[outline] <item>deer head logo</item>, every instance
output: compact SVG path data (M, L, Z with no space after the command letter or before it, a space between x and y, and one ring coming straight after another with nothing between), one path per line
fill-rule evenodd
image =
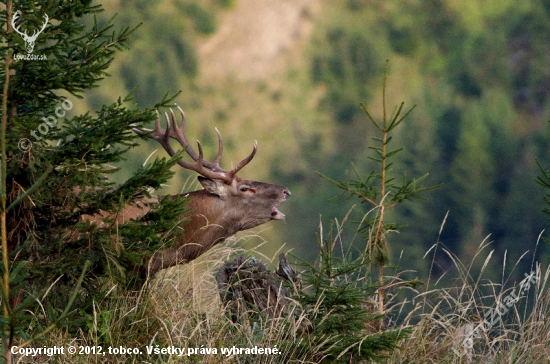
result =
M35 42L37 38L42 32L45 28L48 22L49 18L47 14L44 15L45 21L42 27L39 31L35 30L31 36L27 36L26 32L22 33L15 24L17 20L20 16L20 11L17 11L14 15L12 19L12 26L15 31L22 36L23 40L27 43L26 49L28 54L32 53L34 49Z

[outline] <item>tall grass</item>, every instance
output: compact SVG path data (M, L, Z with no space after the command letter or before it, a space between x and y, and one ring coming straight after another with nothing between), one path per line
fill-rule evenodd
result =
M453 285L442 287L442 276L435 282L428 281L424 292L419 292L413 300L414 306L403 320L403 324L415 323L412 335L384 362L389 363L407 362L413 363L550 363L550 291L549 287L550 267L542 268L539 263L532 261L529 272L518 272L527 275L522 281L515 282L505 279L497 283L483 277L487 267L494 263L493 250L489 251L491 244L486 239L479 244L472 262L462 262L449 250L438 242L426 254L438 249L453 261L453 272L458 273ZM525 253L512 267L512 272L507 271L506 265L502 269L502 277L510 276L518 267L521 260L525 258ZM481 270L477 273L472 270L476 259L484 259Z
M243 251L237 239L232 239L224 244L218 245L193 262L163 271L149 281L140 291L122 294L115 286L102 301L94 302L94 314L88 318L87 327L76 335L60 330L53 332L41 345L47 346L60 345L90 346L140 348L144 355L63 355L55 357L56 362L63 363L263 363L314 363L323 358L322 343L308 351L298 352L299 343L309 341L308 322L297 302L283 318L269 318L243 323L234 323L225 313L220 300L215 275L218 270L232 255L243 254L261 256L260 251ZM444 280L427 281L424 291L416 293L409 311L404 308L409 302L396 302L396 296L391 304L398 323L390 324L392 328L413 327L412 336L401 341L399 349L388 353L384 363L550 363L550 293L549 286L550 268L543 269L537 262L532 262L533 279L536 283L522 287L526 294L518 294L520 282L492 282L482 278L485 270L491 263L493 258L489 243L485 240L479 244L475 259L485 259L481 272L475 273L471 262L464 263L440 243L435 244L426 254L445 254L452 260L457 274L454 285L441 287ZM194 355L181 357L166 354L149 356L145 354L147 345L155 347L202 348L218 348L216 355ZM278 355L222 355L220 348L276 347L283 352ZM506 300L514 290L519 299L513 302L502 315L497 315L498 302L512 303ZM47 363L51 358L46 357L21 358L20 362ZM402 279L398 276L389 279L385 288L389 293L392 289L392 282ZM492 311L493 319L487 313ZM493 320L494 325L486 325Z

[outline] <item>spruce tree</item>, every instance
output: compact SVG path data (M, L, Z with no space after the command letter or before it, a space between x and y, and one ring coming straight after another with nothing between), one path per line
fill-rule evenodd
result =
M95 20L90 30L81 25L82 18L102 11L102 7L87 0L75 1L6 1L0 15L2 34L0 73L2 96L1 165L2 267L2 296L3 316L0 321L4 355L9 362L9 347L24 340L31 340L54 327L65 324L74 329L81 324L80 315L90 310L91 301L115 285L125 290L142 281L137 269L154 251L168 246L180 229L174 229L185 208L183 199L166 198L152 205L152 209L140 219L117 225L114 218L104 218L101 225L83 221L82 215L94 215L103 210L106 216L114 216L126 205L148 197L174 174L170 170L180 154L169 160L158 159L137 170L132 177L120 184L113 183L109 177L119 169L111 165L124 160L124 154L139 143L131 127L140 127L156 119L155 109L167 105L173 98L165 97L143 111L132 106L130 97L122 97L96 111L70 117L73 102L91 88L101 87L109 66L117 52L125 49L130 35L137 29L124 26L118 29L114 25L114 17L104 25ZM31 35L47 22L46 26L36 38L32 52L27 51L28 42L12 26L12 20L19 32ZM38 301L47 310L44 318L33 314Z
M378 314L374 308L378 290L382 287L367 277L369 259L363 254L354 258L350 252L342 256L343 246L338 247L341 231L339 227L334 235L332 220L327 237L318 236L319 255L312 264L302 261L305 268L301 274L304 285L303 289L298 289L295 298L308 322L305 326L308 334L306 339L296 341L291 351L299 354L307 352L311 361L322 363L339 363L362 362L369 360L380 360L398 347L400 341L407 338L411 332L411 327L395 328L377 330L377 323L385 318L385 314Z
M372 170L366 177L362 177L357 167L352 164L353 169L357 179L351 179L346 175L346 180L341 181L332 179L318 172L316 173L343 191L336 198L345 196L349 198L356 197L375 213L366 212L363 218L358 222L359 226L358 230L363 234L365 245L361 253L364 260L376 264L379 285L378 294L378 309L381 315L385 313L385 269L390 267L390 245L388 241L389 234L397 231L404 226L388 220L388 212L407 201L419 199L425 199L424 194L428 191L438 188L442 185L425 187L420 184L430 174L426 173L422 177L409 179L405 171L399 180L393 169L393 161L396 155L401 152L404 148L391 149L390 143L396 128L407 118L415 106L402 114L404 103L395 108L391 115L387 112L386 103L386 87L387 67L386 63L382 94L382 120L376 120L362 103L361 106L367 118L376 128L380 136L372 136L373 146L367 147L374 152L368 158L378 164L378 170ZM366 274L370 273L370 268Z

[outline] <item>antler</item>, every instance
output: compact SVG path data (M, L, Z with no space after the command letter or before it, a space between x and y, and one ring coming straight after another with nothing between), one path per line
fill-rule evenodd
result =
M155 130L132 128L132 130L138 134L148 134L149 137L160 143L170 156L174 156L176 153L170 143L170 138L177 140L195 162L193 163L180 159L177 164L185 168L196 172L207 178L224 180L227 183L231 183L238 172L252 160L257 150L257 142L255 141L251 154L244 159L234 168L230 171L224 170L219 164L223 151L223 142L222 137L217 128L215 129L218 136L218 152L214 162L209 162L204 160L202 147L199 141L197 141L198 149L198 155L190 145L186 136L186 118L183 110L178 106L180 112L182 117L182 126L178 127L176 119L172 109L170 109L172 124L171 129L169 115L165 112L167 128L163 130L160 125L160 116L157 110L158 116L155 123Z
M27 32L23 33L19 31L18 27L16 27L15 23L20 16L20 12L18 11L13 15L12 22L12 26L16 33L20 34L25 40L28 37L26 33Z
M32 34L34 35L30 37L31 39L36 40L37 36L44 30L48 23L49 19L48 15L46 14L44 14L45 18L45 21L41 29L38 31L34 30L36 31Z
M18 10L14 15L12 19L12 26L15 31L16 32L22 36L26 41L35 41L39 34L41 34L47 25L49 20L48 14L44 14L45 20L44 24L40 30L36 30L34 31L32 36L28 36L25 31L23 34L15 25L15 22L19 19L20 13Z
M27 49L28 53L32 53L34 46L34 44L38 36L40 35L47 25L49 18L47 14L45 14L45 21L42 27L39 31L35 30L32 36L29 36L25 33L27 32L23 33L16 27L15 23L18 18L19 20L20 13L18 10L14 15L12 19L12 26L15 31L16 32L21 35L27 44Z

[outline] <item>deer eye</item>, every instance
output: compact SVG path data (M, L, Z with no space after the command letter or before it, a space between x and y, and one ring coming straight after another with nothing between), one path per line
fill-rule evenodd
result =
M241 192L245 192L249 191L249 188L247 187L241 187L240 190Z

